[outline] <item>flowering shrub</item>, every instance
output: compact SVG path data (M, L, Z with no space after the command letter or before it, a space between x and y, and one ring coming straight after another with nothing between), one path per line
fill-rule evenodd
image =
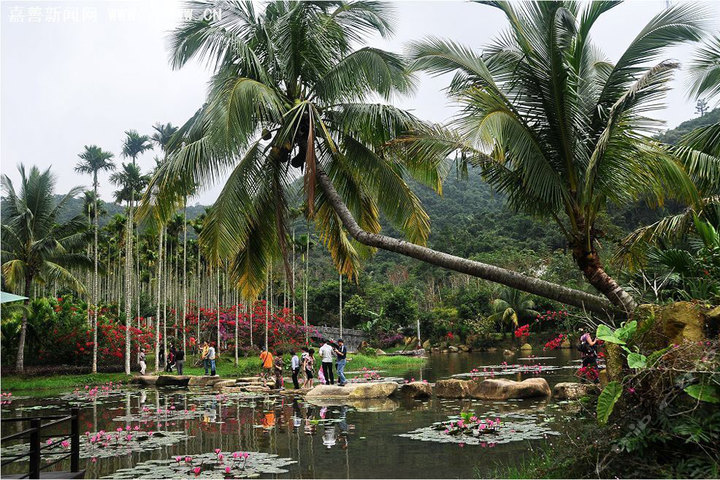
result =
M567 339L566 335L561 333L555 338L549 341L544 345L543 350L553 350L559 348L563 342Z
M391 347L396 345L402 341L404 337L402 334L396 333L387 333L383 332L378 334L377 339L378 345L382 348L386 348Z
M516 329L514 333L516 338L525 338L529 337L530 334L529 329L530 328L529 324L525 324Z
M592 366L588 367L580 367L576 373L576 376L582 379L588 380L593 382L599 378L599 373L597 368Z

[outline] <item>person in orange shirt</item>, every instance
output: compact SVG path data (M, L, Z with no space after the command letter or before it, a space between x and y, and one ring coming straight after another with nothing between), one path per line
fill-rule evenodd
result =
M270 352L266 350L261 352L260 356L261 362L261 377L263 381L263 386L266 387L267 385L267 380L272 377L272 370L274 365L274 361L273 356Z

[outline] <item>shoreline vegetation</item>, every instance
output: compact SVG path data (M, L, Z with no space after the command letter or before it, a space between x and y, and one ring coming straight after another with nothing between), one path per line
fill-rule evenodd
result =
M122 372L114 373L106 373L65 375L65 374L30 376L12 375L3 375L0 384L3 392L13 392L32 393L36 396L56 390L102 384L110 382L126 382L137 376L137 370L131 375L126 375ZM382 370L390 370L401 371L405 369L419 368L423 366L427 357L394 356L375 356L359 354L350 354L346 373L350 374L363 368ZM236 367L233 358L226 356L217 364L217 373L222 377L228 378L258 375L260 368L260 359L253 357L240 357ZM204 374L203 366L196 366L186 363L183 374L193 376L200 376ZM148 366L147 374L156 374L150 366L154 366L154 358L150 355L147 360ZM174 375L178 372L165 372L161 370L157 374L162 375ZM289 370L285 370L284 375L289 378ZM196 359L191 356L188 360L194 363ZM285 359L289 361L289 356Z

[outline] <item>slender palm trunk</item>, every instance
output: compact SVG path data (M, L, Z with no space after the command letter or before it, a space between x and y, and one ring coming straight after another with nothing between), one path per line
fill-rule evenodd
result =
M339 274L339 332L341 339L343 335L343 290L342 292L343 286L343 279L342 274Z
M93 350L92 373L97 373L98 341L98 327L97 323L98 319L98 264L98 231L99 227L97 199L98 191L97 171L94 175L94 262L93 293L93 298L92 302L93 308L93 317L92 321L93 337Z
M350 234L361 243L365 245L402 254L428 263L511 287L520 290L598 313L605 313L616 310L617 305L613 305L607 298L572 289L495 266L459 257L401 240L365 231L359 226L335 189L326 173L318 168L316 179L327 196L328 200Z
M131 343L130 330L132 323L132 295L131 297L132 281L133 233L133 216L134 190L131 194L131 199L128 205L128 215L126 229L126 245L125 268L125 361L125 374L129 375L131 372L130 358L131 354Z
M235 365L237 366L239 361L238 354L239 354L238 345L239 311L239 292L236 288L235 293L235 333Z
M16 361L16 369L17 373L24 373L24 350L26 341L27 323L27 309L29 305L29 300L31 292L32 276L28 275L25 279L24 296L27 297L24 301L25 309L23 313L21 328L18 347L18 351Z
M268 330L269 320L269 290L270 274L268 269L266 276L266 289L265 296L266 300L265 311L265 337L264 350L268 352L268 336L269 328Z
M161 294L162 290L160 286L162 277L162 266L163 244L163 235L164 229L161 225L158 237L158 254L156 262L157 283L156 284L156 297L157 303L156 307L155 330L155 370L159 371L160 322L161 318Z
M305 332L305 342L307 346L309 343L308 314L308 303L309 295L308 297L309 279L309 255L310 237L310 233L309 222L307 225L306 249L305 262L305 267L303 299L303 313Z
M182 316L182 333L183 351L185 351L187 344L186 331L187 301L187 216L186 211L187 197L185 195L183 205L183 272L182 287L183 291Z
M295 270L296 266L295 247L295 228L293 228L292 239L292 276L290 284L290 288L292 299L292 317L294 322L295 316L296 299L295 296Z

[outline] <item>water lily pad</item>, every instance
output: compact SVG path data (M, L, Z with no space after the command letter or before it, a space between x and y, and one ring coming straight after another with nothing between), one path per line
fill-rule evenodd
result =
M234 460L232 452L219 452L223 458L214 452L190 456L190 461L186 461L185 457L178 457L178 459L160 460L152 460L140 463L132 468L121 469L103 478L114 479L198 477L203 478L254 478L263 475L275 475L289 472L284 467L291 464L296 463L294 460L263 452L250 452L246 460L240 458ZM229 471L225 470L229 467Z
M108 458L120 455L126 455L132 452L143 452L173 445L185 439L190 438L185 431L166 431L158 432L136 431L105 432L80 436L80 458ZM69 446L56 445L43 450L43 458L51 461L69 452ZM29 444L18 444L2 448L2 456L8 456L29 452ZM91 439L99 437L100 439L94 442Z
M423 441L442 443L461 443L467 445L491 446L520 441L544 439L549 435L560 435L547 425L543 423L538 423L538 418L531 415L513 414L503 418L500 427L488 433L480 432L476 434L476 429L467 429L467 431L454 433L450 426L450 421L457 421L457 416L447 421L433 423L429 426L416 429L397 436Z

